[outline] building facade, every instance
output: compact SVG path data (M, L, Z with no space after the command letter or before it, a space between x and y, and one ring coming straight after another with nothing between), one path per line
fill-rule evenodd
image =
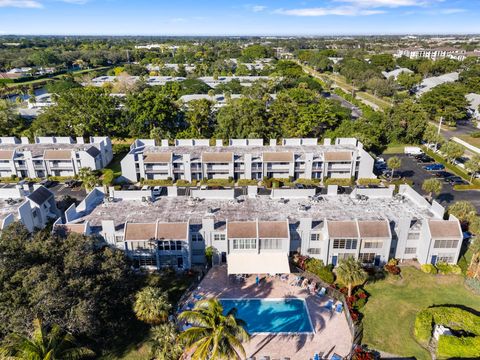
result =
M85 143L83 138L77 138L75 142L71 137L36 137L34 143L30 144L27 138L20 139L13 137L0 137L0 177L10 177L15 176L21 178L44 178L50 176L73 176L78 175L80 168L89 168L93 170L101 170L113 159L112 145L109 137L91 137L89 143Z
M96 233L109 244L125 251L141 266L156 269L167 267L186 269L196 265L202 266L206 263L205 250L210 247L214 250L214 264L227 263L230 274L253 273L288 273L288 254L297 253L322 260L324 264L336 265L343 259L351 256L369 266L382 266L392 257L402 261L416 259L422 264L442 262L457 263L463 237L459 221L453 216L443 221L444 208L438 203L431 204L407 185L401 185L399 194L394 195L394 187L373 189L356 189L349 195L338 195L335 186L330 186L326 195L320 195L313 189L286 189L278 194L259 194L255 186L249 187L247 194L237 196L231 190L197 190L188 195L180 195L174 186L169 188L168 196L155 197L150 190L118 191L111 188L106 196L100 188L93 191L79 209L72 208L66 211L66 224L58 223L57 227L73 227L72 231L82 230L85 234Z
M157 146L154 140L136 140L131 146L130 151L121 162L122 176L130 182L136 182L141 179L156 180L162 179L185 180L189 181L196 180L221 178L244 179L280 178L307 179L343 178L373 178L373 158L363 149L363 145L358 140L351 138L339 138L332 145L330 139L326 139L323 145L318 145L318 139L282 139L282 145L278 145L275 139L271 140L269 146L265 146L262 139L229 140L228 146L223 146L222 140L217 140L215 146L211 146L208 139L175 140L175 146L169 146L167 139L162 141L161 145Z
M446 58L461 61L465 60L467 56L466 50L462 49L451 48L435 49L422 49L414 48L412 49L401 49L397 51L396 56L399 57L405 56L411 59L428 58L426 59L437 60Z

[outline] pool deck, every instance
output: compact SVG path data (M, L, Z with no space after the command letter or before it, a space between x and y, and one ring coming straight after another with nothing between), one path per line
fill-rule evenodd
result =
M313 359L314 354L318 353L324 358L330 358L333 353L343 356L347 356L352 346L352 337L347 322L343 313L332 312L324 307L329 298L310 295L307 290L300 287L289 285L296 275L290 274L289 281L283 281L277 278L264 278L257 287L255 280L255 276L251 276L241 283L228 279L226 266L216 266L211 269L199 285L198 292L204 296L209 297L230 299L251 298L284 298L291 297L305 299L315 332L311 334L295 334L291 335L275 334L253 334L250 341L244 345L248 358L253 358L257 360L265 356L272 360L282 360L286 358L292 360L308 360Z

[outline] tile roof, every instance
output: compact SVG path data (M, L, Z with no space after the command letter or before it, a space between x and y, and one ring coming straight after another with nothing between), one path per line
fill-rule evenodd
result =
M457 221L447 220L429 220L428 223L429 228L432 238L436 239L447 238L462 238L462 233L459 225Z
M289 227L287 221L259 221L258 226L259 238L289 238Z
M180 222L178 223L158 223L156 238L158 239L187 240L188 236L188 226L189 228L188 222Z
M352 159L352 154L351 152L343 151L339 151L337 152L325 152L324 157L325 161L351 161Z
M389 238L390 236L389 225L387 221L359 221L358 224L361 239L362 238Z
M146 153L144 159L144 163L170 163L172 160L172 153L170 152L167 152L163 153Z
M231 152L203 152L202 155L202 162L207 163L220 163L233 162L233 153Z
M357 225L355 221L327 221L328 231L330 238L358 238L358 232Z
M257 226L256 222L252 221L244 221L242 222L227 222L227 234L228 238L257 238Z
M125 241L132 240L147 240L154 239L156 234L155 235L156 229L156 223L129 223L127 222L125 226Z
M294 153L292 152L263 152L263 161L266 162L293 162L294 160Z
M9 160L13 158L14 151L4 150L0 150L0 160Z
M72 154L70 150L45 150L44 155L44 160L71 160L72 156Z

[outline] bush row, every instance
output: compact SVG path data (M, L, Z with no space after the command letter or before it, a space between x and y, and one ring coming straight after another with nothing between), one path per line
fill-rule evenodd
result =
M440 262L435 265L429 264L425 264L421 265L421 270L426 273L431 274L435 274L439 273L443 275L450 274L461 275L462 271L461 267L455 264L455 265L448 264L443 262Z

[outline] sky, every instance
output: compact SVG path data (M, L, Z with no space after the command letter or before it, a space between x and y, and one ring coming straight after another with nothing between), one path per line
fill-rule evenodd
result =
M69 35L271 35L357 35L380 34L455 34L480 33L480 0L292 0L113 0L0 0L0 34Z

